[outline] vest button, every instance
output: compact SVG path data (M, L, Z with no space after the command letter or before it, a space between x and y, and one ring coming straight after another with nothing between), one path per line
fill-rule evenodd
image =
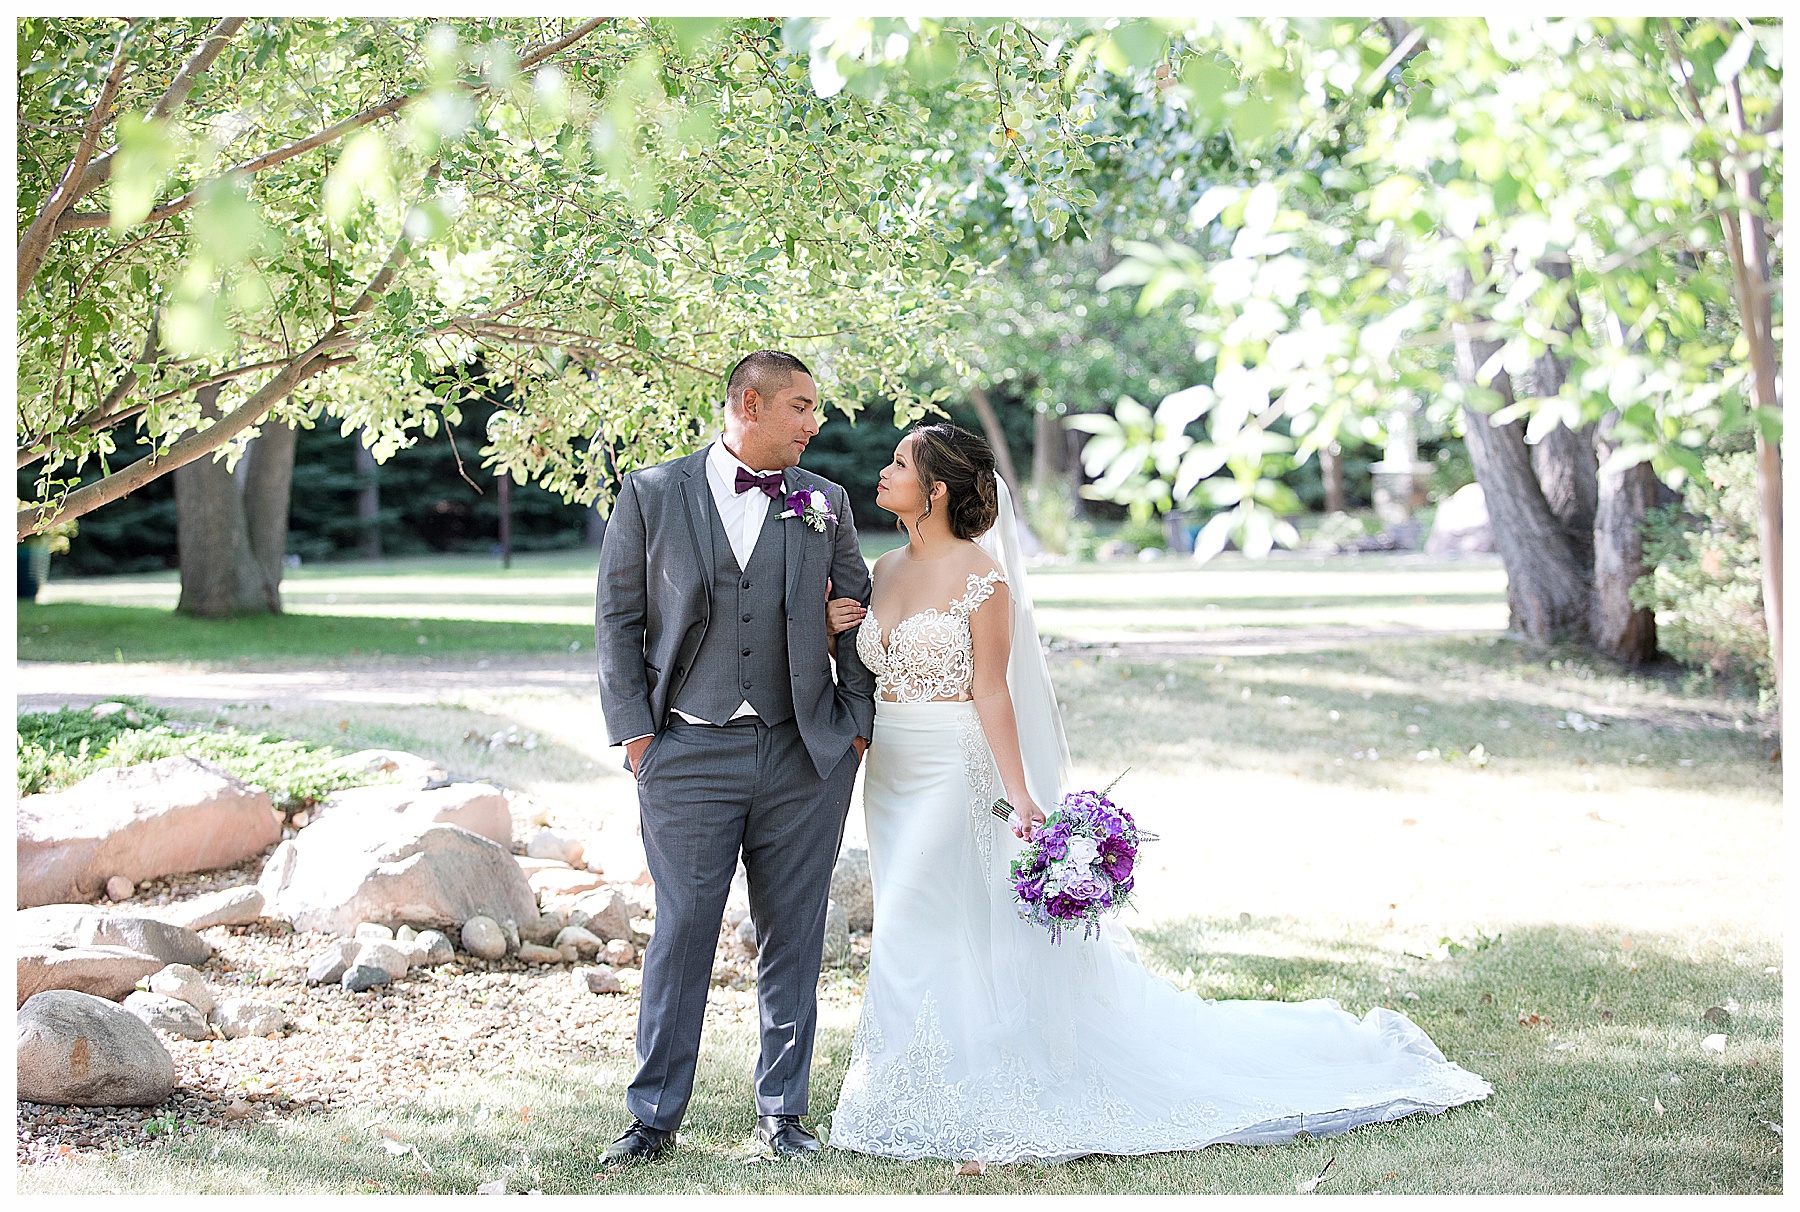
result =
M752 621L752 617L750 613L746 613L741 616L741 621L746 622Z
M747 581L742 582L741 587L744 590L750 590L752 587L751 583Z
M748 649L741 650L741 656L748 657L752 655L752 650Z
M747 680L742 682L743 689L748 690L752 688L752 683Z

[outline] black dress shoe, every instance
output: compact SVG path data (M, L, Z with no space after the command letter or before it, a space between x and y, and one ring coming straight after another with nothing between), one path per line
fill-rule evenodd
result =
M673 1140L674 1132L654 1128L634 1119L630 1127L605 1150L600 1163L605 1166L622 1166L652 1160L668 1148Z
M756 1132L757 1138L768 1145L777 1156L796 1156L818 1152L822 1146L814 1134L802 1126L799 1115L759 1116Z

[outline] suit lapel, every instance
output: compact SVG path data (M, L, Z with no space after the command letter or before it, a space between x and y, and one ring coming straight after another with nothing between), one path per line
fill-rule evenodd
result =
M782 524L786 565L786 587L784 599L790 609L798 589L806 541L809 529L803 521L795 517ZM787 494L798 490L800 486L794 483L793 470L789 469L783 476L784 499ZM771 503L772 512L784 512L786 508L785 501Z
M713 577L716 560L713 543L714 529L713 518L716 512L706 471L707 448L690 457L680 489L694 552L699 564L700 580L706 591L709 616L712 603Z

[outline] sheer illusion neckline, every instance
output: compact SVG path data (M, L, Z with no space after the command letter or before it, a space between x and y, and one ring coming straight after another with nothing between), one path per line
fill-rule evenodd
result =
M1000 569L996 568L985 574L968 573L964 595L946 607L931 607L904 617L885 632L872 607L867 611L866 621L874 626L877 645L884 656L891 653L893 637L903 628L923 621L966 616L980 601L970 602L977 594L984 600L986 595L980 591L990 588L995 582L1004 583L1005 578Z
M973 662L969 617L993 592L995 585L1006 581L1003 572L998 567L985 574L968 574L965 593L947 607L932 607L906 616L884 633L880 619L871 608L856 639L860 657L876 677L878 698L884 702L966 701L972 688Z

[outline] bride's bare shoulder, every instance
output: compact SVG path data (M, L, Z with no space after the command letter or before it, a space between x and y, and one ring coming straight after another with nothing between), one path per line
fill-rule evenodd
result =
M999 570L997 563L977 544L971 541L964 541L962 550L958 552L959 570L968 576L985 578Z

